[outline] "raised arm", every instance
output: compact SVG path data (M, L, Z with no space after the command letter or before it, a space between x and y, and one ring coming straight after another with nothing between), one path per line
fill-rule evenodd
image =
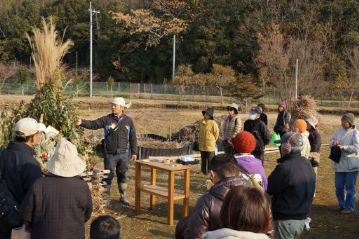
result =
M87 129L97 129L104 128L107 122L107 120L108 116L104 116L95 120L89 120L81 119L77 122L77 126L78 125Z

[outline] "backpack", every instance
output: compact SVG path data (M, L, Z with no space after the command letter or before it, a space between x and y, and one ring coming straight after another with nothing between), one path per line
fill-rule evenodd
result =
M260 174L250 173L240 165L238 165L241 172L243 176L250 184L252 186L258 189L263 192L264 190L263 179L261 175Z
M261 175L257 174L245 174L245 177L251 185L251 186L256 188L263 192L264 190L263 181Z

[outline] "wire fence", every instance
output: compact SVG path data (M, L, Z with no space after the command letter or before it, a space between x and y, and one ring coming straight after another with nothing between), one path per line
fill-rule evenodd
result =
M133 83L129 82L116 82L112 84L105 82L93 82L93 87L92 96L99 96L109 97L118 96L123 96L129 98L145 98L163 100L194 101L216 103L232 102L234 99L230 97L223 97L222 95L228 95L226 91L214 86L182 86L170 84ZM340 97L332 99L325 97L316 97L317 102L323 106L342 106L359 107L359 91L347 92L344 90L339 93ZM24 84L20 84L17 82L8 82L0 85L0 94L33 95L36 91L36 87L34 81L29 81ZM65 85L65 92L75 96L88 96L90 93L90 82L72 83ZM280 96L279 91L282 89L271 88L267 88L265 94L258 101L268 104L274 104L280 101ZM242 103L247 104L251 104L251 99L242 99Z

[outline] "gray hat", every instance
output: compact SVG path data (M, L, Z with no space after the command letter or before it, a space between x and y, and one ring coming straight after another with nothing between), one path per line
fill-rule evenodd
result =
M347 121L350 125L354 125L355 117L353 113L346 113L342 116L342 120Z
M214 109L212 108L207 108L207 109L202 111L203 116L205 113L209 115L207 116L210 116L212 119L214 114Z
M257 106L258 107L252 107L250 110L250 114L260 114L258 115L262 114L262 108Z

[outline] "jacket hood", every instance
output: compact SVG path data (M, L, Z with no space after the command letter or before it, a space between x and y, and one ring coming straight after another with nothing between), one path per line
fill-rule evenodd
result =
M223 201L227 193L232 187L244 185L249 185L248 181L241 175L240 176L236 176L230 177L223 179L214 185L213 185L209 191L210 194L219 199Z
M270 238L266 235L262 233L256 233L245 231L238 231L226 228L222 228L214 231L209 231L205 233L203 238L206 239L233 239L237 238L242 239L268 239Z

